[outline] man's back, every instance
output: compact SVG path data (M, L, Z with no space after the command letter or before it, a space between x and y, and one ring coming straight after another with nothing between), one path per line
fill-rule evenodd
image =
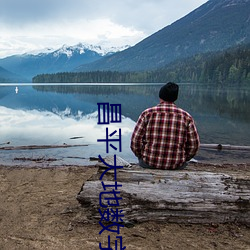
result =
M196 154L199 146L199 138L192 116L185 111L179 108L172 102L161 101L157 106L145 110L140 116L138 120L131 139L131 148L136 156L152 168L169 169L174 169L182 165Z

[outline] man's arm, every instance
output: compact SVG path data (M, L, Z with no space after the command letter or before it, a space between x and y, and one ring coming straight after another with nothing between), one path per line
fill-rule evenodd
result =
M132 135L131 140L131 146L130 144L131 149L135 155L136 156L139 158L141 158L141 153L143 145L143 140L145 135L146 127L144 120L144 116L145 115L141 114L137 122Z
M196 126L195 125L194 120L192 119L188 126L187 137L186 152L186 160L188 161L193 158L196 154L199 148L200 142L199 137Z

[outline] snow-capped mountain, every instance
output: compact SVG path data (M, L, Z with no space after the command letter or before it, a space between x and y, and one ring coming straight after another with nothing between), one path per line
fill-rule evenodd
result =
M34 51L20 55L15 55L0 59L0 66L8 70L31 80L35 75L40 74L47 73L66 72L71 71L77 67L86 63L93 62L101 58L123 50L129 47L129 46L107 48L107 47L79 43L73 46L63 45L61 48L54 50L50 48L47 48L41 51Z
M67 55L68 58L72 57L75 53L82 54L86 53L87 51L91 51L95 52L100 55L103 56L109 55L125 49L130 47L128 45L121 47L107 47L91 45L87 44L79 43L78 45L72 46L63 45L62 47L57 50L56 49L53 53L53 56L57 57L63 54Z
M57 57L64 54L69 58L75 54L83 54L87 51L92 51L102 56L110 55L111 54L121 51L130 47L131 46L127 45L120 47L106 47L98 45L94 45L88 44L78 43L77 45L71 46L70 46L66 44L59 48L60 49L47 48L40 50L32 51L28 53L23 54L23 56L32 55L37 55L42 56L45 54L50 54L52 53L54 57Z

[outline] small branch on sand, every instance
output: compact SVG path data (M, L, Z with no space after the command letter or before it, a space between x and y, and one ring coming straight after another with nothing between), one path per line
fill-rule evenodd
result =
M84 157L71 156L68 156L64 158L75 159L88 159Z
M43 157L37 158L33 158L21 157L17 157L15 158L14 159L14 160L19 161L33 161L38 163L39 162L48 162L57 161L57 159L53 158L49 158L47 159Z
M85 137L80 136L76 136L74 137L68 138L73 140L77 139L81 139Z
M19 146L14 146L4 147L0 147L0 150L25 150L42 149L57 148L61 148L76 147L89 146L88 144L72 145L64 144L62 145L35 145Z
M87 158L83 157L72 156L69 156L65 158L76 159L88 159L90 161L99 161L100 163L100 159L97 157L91 157Z

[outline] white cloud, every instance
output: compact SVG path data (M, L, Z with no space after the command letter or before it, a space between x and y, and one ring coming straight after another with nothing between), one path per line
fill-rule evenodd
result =
M145 34L141 31L136 30L132 28L116 24L107 19L101 19L89 20L79 19L69 23L66 22L49 24L50 23L38 23L33 25L29 25L22 29L16 29L13 35L9 34L8 36L0 35L0 48L6 48L0 51L0 57L6 56L9 54L19 54L38 49L41 49L47 47L51 47L58 48L64 44L73 45L79 42L94 44L98 44L110 46L121 46L127 44L132 45L145 37ZM8 34L6 29L3 34ZM4 27L0 27L0 30L4 30ZM49 25L50 29L46 29Z
M118 46L127 44L132 45L162 28L170 24L185 15L205 2L207 0L189 0L169 1L139 0L135 2L131 0L118 1L112 0L103 1L99 0L86 1L78 0L66 0L62 1L58 0L0 0L0 57L46 47L58 47L64 44L72 45L81 42L96 44L103 44L113 46Z

